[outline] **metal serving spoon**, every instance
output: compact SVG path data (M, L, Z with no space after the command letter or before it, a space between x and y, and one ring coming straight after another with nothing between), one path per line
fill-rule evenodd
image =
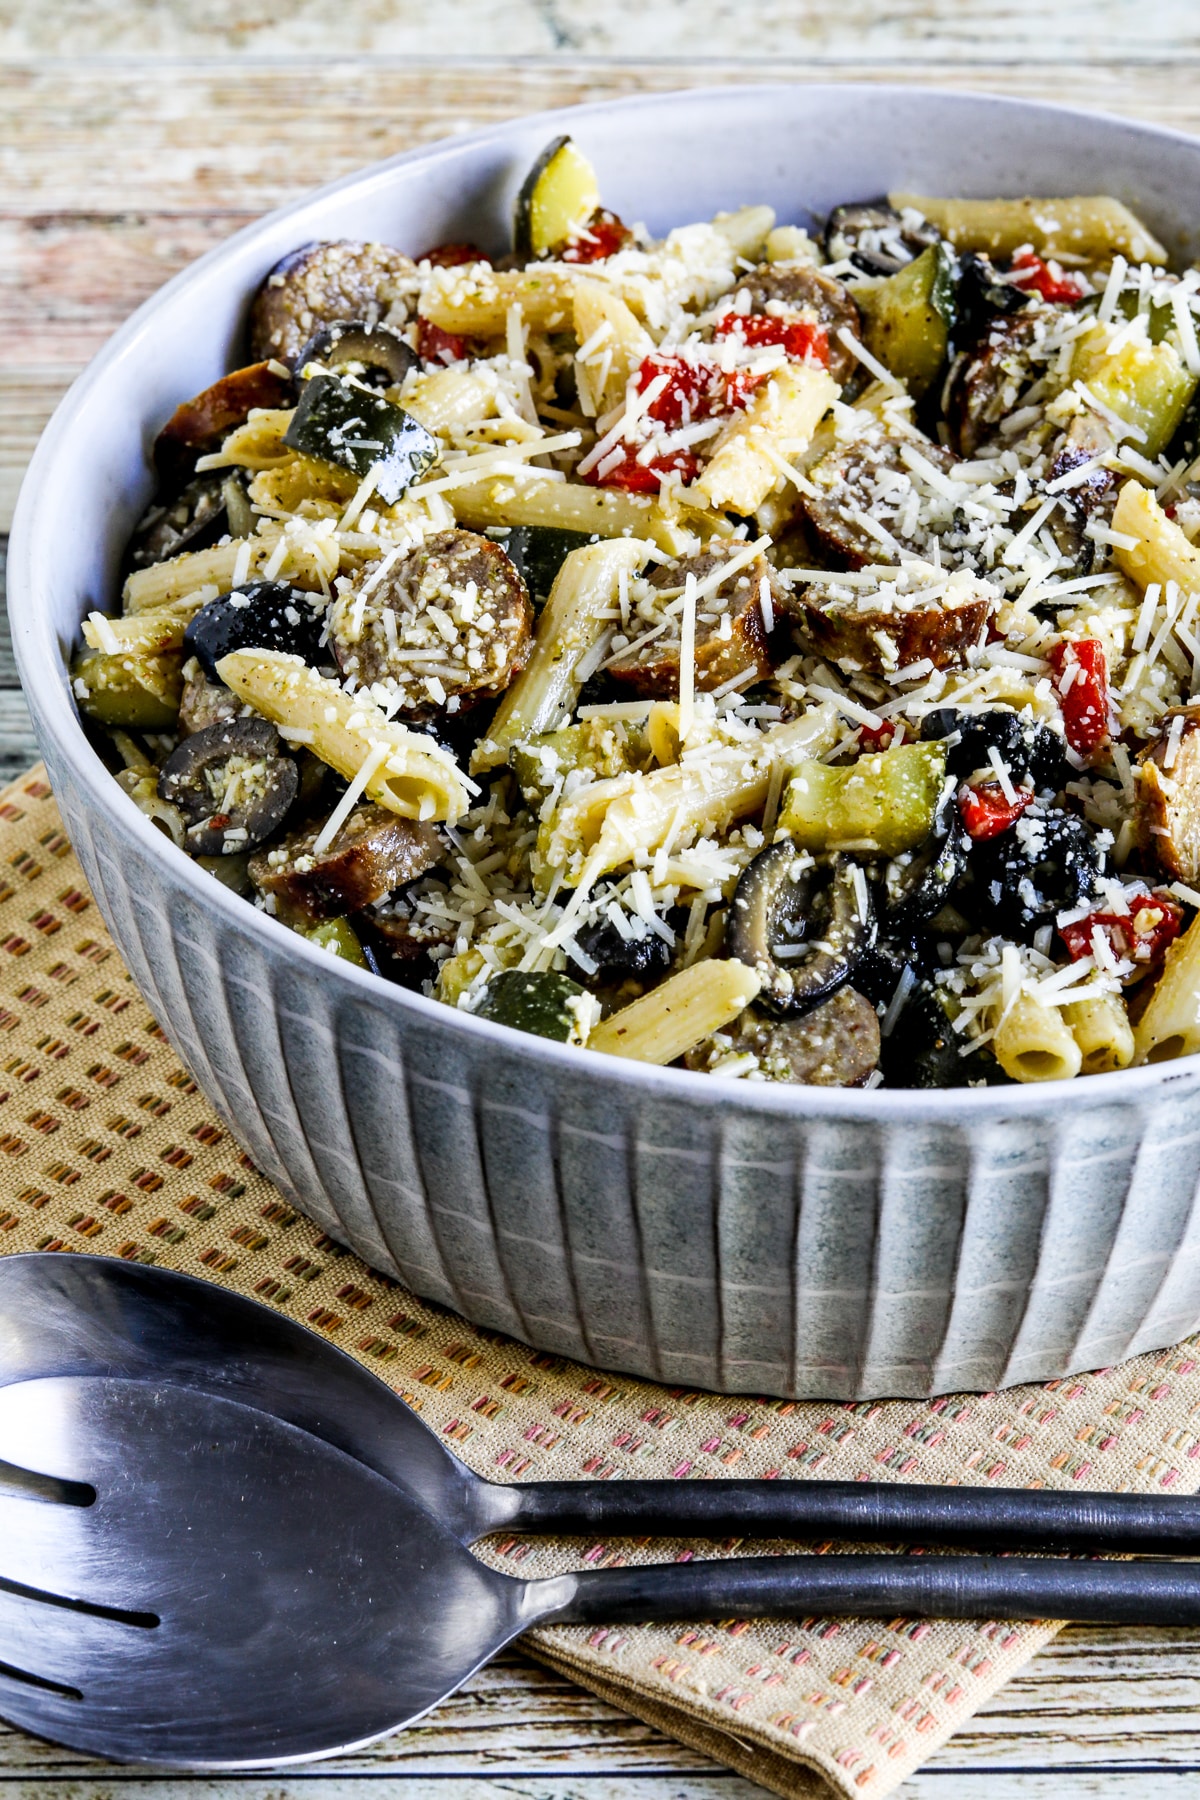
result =
M843 1612L865 1615L1012 1616L1175 1624L1200 1623L1200 1567L1186 1563L1125 1563L959 1556L784 1556L591 1570L527 1582L486 1567L410 1493L321 1439L243 1402L168 1383L74 1375L11 1382L0 1395L0 1711L19 1725L86 1751L121 1760L210 1770L284 1763L349 1749L422 1716L516 1635L541 1622L614 1623L681 1618Z
M541 1482L511 1485L485 1481L468 1469L397 1395L361 1365L299 1325L257 1303L178 1274L121 1261L57 1253L0 1257L0 1384L56 1374L102 1374L166 1382L242 1401L319 1437L404 1489L464 1546L502 1528L530 1533L771 1537L869 1542L934 1543L999 1551L1048 1548L1193 1555L1200 1544L1200 1498L806 1480L646 1480Z

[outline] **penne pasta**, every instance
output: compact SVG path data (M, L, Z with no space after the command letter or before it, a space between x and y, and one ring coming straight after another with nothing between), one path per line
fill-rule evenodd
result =
M1132 1063L1135 1053L1134 1034L1124 1002L1117 994L1093 996L1062 1008L1064 1020L1081 1052L1081 1073L1089 1075L1127 1067Z
M185 553L170 560L133 572L126 580L122 597L127 615L173 607L189 616L210 598L231 588L245 554L245 567L238 579L262 578L267 571L313 592L327 586L339 569L342 554L332 521L289 520L285 526L265 521L254 538L229 541L206 550Z
M362 789L367 798L408 819L456 822L469 806L468 792L474 785L465 781L452 758L428 737L410 730L361 697L350 695L335 682L289 654L258 649L234 651L220 660L216 671L223 682L276 726L285 740L303 744L350 782L370 768Z
M1110 196L970 200L937 198L896 191L888 199L897 210L916 209L948 238L957 250L982 251L994 257L1007 256L1026 244L1045 256L1068 255L1108 260L1118 253L1134 263L1145 261L1160 265L1166 262L1166 249L1122 202Z
M1153 583L1175 582L1184 593L1200 592L1200 549L1191 543L1177 524L1167 516L1153 493L1137 481L1131 479L1122 484L1112 518L1112 532L1138 540L1133 547L1118 542L1113 549L1114 562L1143 590Z
M1163 971L1146 1008L1134 1029L1135 1059L1137 1064L1156 1063L1200 1051L1200 918L1168 950Z
M779 458L790 459L806 447L821 419L838 397L839 387L825 368L807 364L790 364L776 371L754 396L747 408L728 425L697 485L715 508L727 508L744 515L753 514L780 478Z
M758 259L763 252L775 224L775 212L771 206L760 204L743 207L733 212L716 214L712 222L714 230L727 241L738 256L750 260Z
M659 503L636 494L595 488L578 483L538 480L536 470L521 480L493 476L453 488L453 504L456 517L471 526L516 525L542 526L593 533L605 537L635 536L649 539L658 548L672 554L681 554L694 539L688 529L666 513Z
M650 992L592 1028L587 1047L605 1054L667 1065L738 1017L755 998L762 984L758 974L744 964L731 960L708 959L674 975Z
M996 1030L992 1045L996 1059L1005 1073L1015 1080L1023 1083L1072 1078L1079 1074L1082 1066L1082 1052L1071 1030L1056 1008L1043 1004L1033 995L1024 992L1018 996Z
M504 764L513 746L530 737L553 730L574 705L582 684L577 672L581 660L605 630L605 616L616 608L620 576L636 573L643 566L652 547L639 539L617 538L576 550L565 558L540 619L531 659L502 699L486 738L478 742L470 764L474 773Z
M585 386L592 416L605 414L622 402L629 379L653 348L653 341L621 296L598 281L578 280L574 290L574 331L580 347L596 344L590 359L576 358L577 383L582 397Z
M396 396L399 403L432 432L442 432L496 416L498 409L496 385L481 375L462 369L447 368L424 373L406 383L402 394Z
M489 265L474 264L446 269L436 268L421 290L418 312L440 328L459 336L504 337L510 306L519 306L526 327L546 331L564 328L572 319L576 273L561 265L545 264L518 271L495 271Z

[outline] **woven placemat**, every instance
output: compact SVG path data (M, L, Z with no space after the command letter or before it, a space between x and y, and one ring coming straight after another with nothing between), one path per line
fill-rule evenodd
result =
M0 1251L87 1250L182 1270L255 1297L327 1337L387 1380L478 1474L500 1479L662 1477L840 1478L1189 1492L1200 1483L1200 1343L1193 1342L1088 1376L981 1396L833 1405L713 1396L599 1373L472 1326L368 1268L283 1201L214 1118L136 990L91 900L40 767L0 794ZM616 1704L785 1796L886 1795L1055 1633L1055 1623L864 1621L809 1617L786 1622L692 1621L672 1626L544 1629L526 1639L531 1652ZM482 1547L488 1561L526 1576L692 1555L685 1543L507 1539ZM744 1555L764 1547L732 1541L703 1554Z

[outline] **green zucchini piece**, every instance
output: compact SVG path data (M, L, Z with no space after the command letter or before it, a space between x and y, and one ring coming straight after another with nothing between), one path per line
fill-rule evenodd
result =
M1141 434L1134 441L1135 449L1149 458L1155 459L1175 434L1197 389L1199 379L1189 371L1173 342L1169 338L1148 347L1143 343L1128 343L1111 355L1107 352L1109 333L1099 324L1077 340L1070 365L1070 382L1081 381L1097 400Z
M438 441L413 415L376 394L333 375L319 375L306 382L284 437L285 444L305 455L341 467L361 478L376 469L375 490L386 504L393 504L441 459Z
M554 971L527 971L505 970L492 980L475 1009L476 1015L513 1028L564 1043L584 1041L589 997L585 989L565 975Z
M77 653L71 664L71 685L80 709L85 716L106 728L149 732L166 731L176 724L182 691L182 658L176 654L157 655L127 651L114 654L88 650Z
M864 316L864 337L867 349L907 386L914 399L919 399L931 389L945 365L956 316L957 263L947 244L937 242L904 267L875 287L855 289L855 298Z
M539 734L513 746L507 758L527 803L536 806L549 793L558 777L578 768L591 769L599 780L645 768L651 758L643 725L617 719L595 718L551 732Z
M317 923L302 930L299 934L330 953L361 968L368 967L358 936L346 917L338 917Z
M513 527L502 546L524 580L535 608L539 610L549 596L555 578L567 555L598 540L594 534L569 529L535 525Z
M527 175L515 202L513 235L515 253L524 260L546 256L567 238L573 226L585 224L601 203L596 176L590 164L567 135L554 139L544 148Z
M779 828L792 837L798 847L817 853L836 847L855 847L891 858L922 843L932 828L946 773L946 747L941 741L906 745L859 757L853 764L833 767L814 761L796 768L788 782L778 820Z

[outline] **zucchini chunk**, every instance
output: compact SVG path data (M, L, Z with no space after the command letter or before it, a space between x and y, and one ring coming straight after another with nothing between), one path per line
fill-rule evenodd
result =
M152 732L169 730L176 722L182 692L182 658L177 654L142 654L127 651L115 654L87 651L76 655L71 666L71 685L82 714L95 722L109 728Z
M526 260L548 256L553 249L569 237L573 227L584 225L601 204L595 171L566 134L551 141L535 161L518 194L514 215L514 251Z
M1108 353L1109 331L1099 323L1077 341L1072 357L1069 380L1082 382L1101 404L1142 434L1135 440L1138 451L1150 458L1157 457L1178 428L1197 389L1197 377L1189 370L1169 337L1152 344L1129 342L1112 354Z
M283 438L284 443L303 454L347 470L361 478L376 470L376 491L386 504L393 504L441 459L438 441L412 414L356 384L348 383L332 375L320 375L307 382Z
M946 772L946 748L941 742L909 744L861 757L854 763L836 768L814 761L805 763L788 781L778 825L801 848L820 853L836 846L874 850L890 858L917 847L932 830Z
M956 265L952 252L941 242L927 248L909 264L873 288L856 290L855 297L864 317L866 346L871 353L904 382L915 400L930 391L946 362L956 311L955 295Z
M585 1041L593 1003L583 987L559 972L506 970L497 975L488 986L475 1010L477 1016L559 1042L580 1044Z
M369 967L360 940L349 920L343 916L319 922L310 926L299 928L299 934L333 955L364 969Z
M539 611L548 597L559 570L569 554L597 541L596 534L558 527L530 525L513 527L501 546L524 580L534 607Z

